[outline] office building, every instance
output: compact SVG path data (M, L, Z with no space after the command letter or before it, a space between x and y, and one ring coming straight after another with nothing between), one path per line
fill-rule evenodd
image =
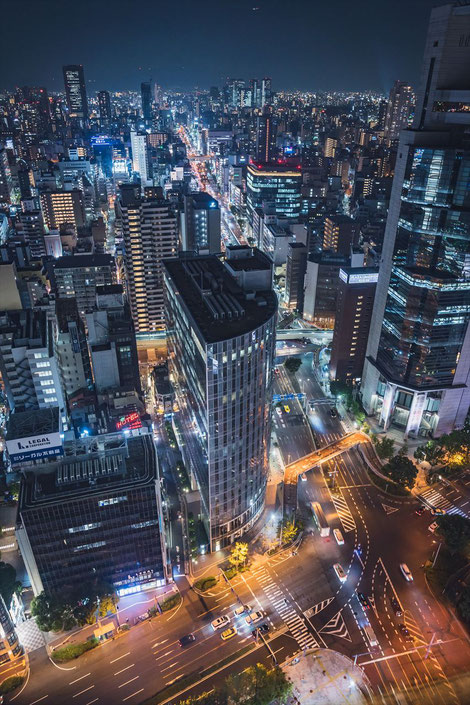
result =
M10 409L14 411L22 411L28 409L41 409L49 407L58 407L63 411L65 406L58 363L55 353L52 321L46 310L3 311L0 315L0 368Z
M30 248L31 258L36 259L43 257L46 253L44 220L42 210L24 210L18 214L18 233L26 245Z
M81 65L68 65L63 67L63 71L66 99L70 118L77 119L83 123L87 121L88 117L88 106L83 66Z
M164 329L165 323L164 308L162 260L176 255L178 248L178 231L177 218L173 205L167 200L163 198L158 190L146 191L152 195L141 197L139 188L132 185L122 185L120 191L117 207L118 217L121 223L124 246L124 260L128 298L137 333L149 333Z
M58 364L63 391L68 400L78 390L93 389L93 382L86 335L84 325L79 313L76 299L70 298L57 298L56 303L56 314L54 324L54 339L55 353Z
M141 390L134 323L132 319L129 305L124 296L122 285L113 285L96 287L96 310L86 315L89 348L92 360L94 379L96 390L99 394L106 393L115 390L134 390L140 394Z
M384 125L384 136L390 140L398 140L401 130L408 127L408 123L414 102L414 94L411 86L401 81L397 80L391 88Z
M98 92L98 99L100 122L101 125L108 125L111 121L112 117L111 108L111 103L109 91L103 90Z
M163 585L166 581L166 564L159 476L155 446L150 433L126 438L121 432L65 442L64 457L53 460L38 473L26 464L19 468L23 471L18 508L16 535L35 596L43 591L62 596L75 589L78 584L103 581L113 586L119 596Z
M150 82L141 82L141 95L142 113L145 124L151 124L152 114L151 84Z
M113 284L116 276L116 270L114 258L107 254L81 254L70 256L64 256L57 259L51 264L52 271L50 272L51 284L58 297L75 299L80 313L82 317L87 311L92 311L96 304L96 287Z
M0 310L4 311L11 310L18 310L22 308L21 300L17 282L17 268L14 261L0 261Z
M269 106L272 102L272 82L271 78L263 78L261 81L261 107Z
M7 663L9 661L13 661L19 657L23 652L22 646L20 644L10 612L2 596L0 594L0 665Z
M86 222L85 215L85 205L82 191L78 189L73 189L69 191L60 190L52 191L45 191L40 194L40 202L45 224L49 230L59 230L62 225L72 226L75 232L80 228L84 226Z
M351 255L352 248L358 245L360 233L360 224L348 216L340 214L335 214L325 218L323 238L323 250L327 250L347 256Z
M0 204L6 205L10 203L13 190L13 183L11 171L9 163L7 151L4 147L0 145Z
M271 114L264 114L256 117L256 133L255 156L256 161L266 163L274 161L277 156L277 122L275 117Z
M265 202L273 205L274 211L277 215L285 215L293 219L299 217L301 206L301 194L302 176L300 164L294 168L289 165L276 163L272 164L253 163L248 164L247 171L247 217L251 226L253 219L253 213L256 207L262 207Z
M342 254L326 251L319 254L314 253L308 256L306 269L303 314L305 319L321 328L328 329L334 329L340 268L350 265L350 258Z
M349 384L356 383L361 377L364 363L371 319L376 287L378 276L378 268L364 267L342 267L339 271L339 280L337 296L335 321L329 370L331 380Z
M308 248L303 242L290 242L288 246L287 259L284 302L287 309L296 310L302 315L304 300L304 283L307 266L307 262Z
M218 550L230 544L248 530L261 515L265 501L271 426L272 380L275 355L275 335L277 312L277 298L272 287L272 262L257 249L228 246L224 262L214 256L188 257L181 253L180 258L164 261L169 359L170 370L176 389L184 435L183 454L194 484L200 492L201 514L209 537L210 551Z
M381 426L386 429L393 425L411 436L432 434L438 436L464 424L470 406L470 291L468 263L470 256L470 224L467 211L470 150L467 137L470 124L470 113L466 108L470 86L470 45L464 38L470 35L470 4L455 3L433 8L425 48L422 74L412 128L401 133L382 253L382 257L361 388L363 405L367 413L376 415Z
M181 239L182 249L200 254L215 254L221 251L221 215L218 202L206 192L195 192L184 196L184 206L181 215Z

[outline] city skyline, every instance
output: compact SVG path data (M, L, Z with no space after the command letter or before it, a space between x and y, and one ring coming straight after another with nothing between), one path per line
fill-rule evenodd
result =
M402 0L394 4L394 14L390 15L370 0L361 0L352 12L346 0L320 7L306 0L294 0L287 11L281 0L229 0L222 7L213 0L207 0L197 5L186 0L179 2L183 21L175 22L172 5L147 3L137 12L129 0L117 0L111 13L87 1L80 4L71 18L65 6L53 0L34 5L24 0L18 4L23 8L22 38L29 48L28 54L17 54L15 33L5 33L0 51L0 89L11 89L16 85L45 85L49 91L63 91L62 65L74 63L84 65L87 90L90 95L101 90L138 90L141 82L152 79L166 88L190 89L198 86L205 89L222 83L228 75L248 79L253 75L271 76L277 90L344 91L373 90L387 94L396 78L414 85L418 82L425 32L422 16L427 17L435 2L431 0L419 0L411 5ZM50 37L54 51L45 51L44 36ZM400 33L400 52L396 48L395 36ZM404 12L409 20L405 24L400 20ZM281 40L283 52L276 51ZM6 10L5 25L9 24ZM10 22L14 22L13 8Z

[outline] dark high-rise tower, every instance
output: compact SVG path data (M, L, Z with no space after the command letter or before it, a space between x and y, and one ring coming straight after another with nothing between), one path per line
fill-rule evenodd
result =
M142 82L141 85L142 112L145 123L150 123L152 115L151 106L151 82Z
M380 424L386 429L392 424L411 436L432 434L439 436L463 425L470 406L470 217L470 193L468 187L470 160L468 96L470 89L470 25L470 4L456 3L434 8L431 13L413 127L401 132L376 294L361 388L363 405L369 414L376 414Z
M69 112L69 117L83 121L88 120L88 107L83 66L81 65L68 65L63 67L63 73L67 104Z
M275 118L270 114L256 116L256 144L255 148L256 152L256 160L265 163L272 161L277 157L277 123Z
M102 125L111 122L111 105L110 96L109 91L103 90L98 93L98 95L100 122Z

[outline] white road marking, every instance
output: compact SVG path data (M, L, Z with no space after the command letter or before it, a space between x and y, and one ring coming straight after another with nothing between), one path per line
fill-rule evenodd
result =
M95 686L96 685L92 685L87 688L72 696L74 698L75 698L88 691L94 688Z
M139 690L130 695L125 698L123 698L122 702L124 702L132 697L136 696L137 695L142 692L143 692L144 689L143 688Z
M125 671L134 666L136 664L132 664L128 666L113 674L115 676L116 676Z
M111 664L131 654L129 653L131 652L127 652L127 653L110 661Z
M40 702L50 696L46 695L32 702L30 705L35 705L35 704Z
M139 675L128 681L118 686L118 688L120 688L125 687L125 686L139 678Z
M71 685L81 680L86 677L90 676L91 674L92 673L88 673L84 675L70 682L69 681L69 685Z

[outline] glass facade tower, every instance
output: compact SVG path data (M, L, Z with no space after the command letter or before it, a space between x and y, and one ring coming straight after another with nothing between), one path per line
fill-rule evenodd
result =
M467 131L470 124L470 113L456 111L448 96L459 103L470 90L470 47L457 37L470 34L470 5L447 5L432 10L424 60L424 68L413 129L401 132L378 284L361 389L363 403L368 413L375 413L384 429L394 424L408 435L440 435L462 425L470 405L470 173L470 141Z

